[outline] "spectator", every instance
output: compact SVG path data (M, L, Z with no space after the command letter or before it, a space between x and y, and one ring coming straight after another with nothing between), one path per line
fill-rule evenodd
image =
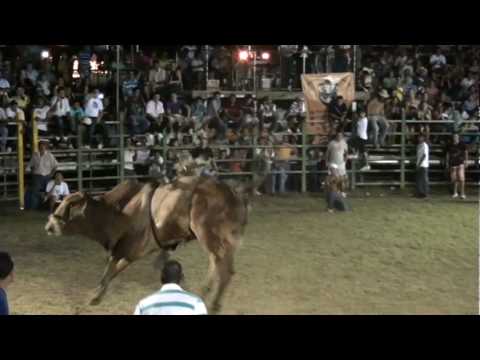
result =
M417 152L416 173L416 196L419 198L427 198L429 195L429 181L428 177L429 161L429 147L426 141L425 135L420 134L418 140Z
M42 96L48 97L51 93L50 88L51 84L46 75L45 74L41 74L43 75L40 75L40 79L37 83L37 95Z
M37 70L32 67L34 66L31 63L27 64L26 69L21 71L20 78L21 83L26 85L26 86L30 88L36 86L36 84L39 74Z
M137 76L134 71L130 71L128 79L125 80L122 84L122 93L125 99L129 98L133 95L135 90L138 89L139 85L139 81L141 74L140 72Z
M369 123L365 111L360 111L359 115L360 115L356 125L356 131L355 146L356 150L359 154L361 159L363 160L364 164L360 171L366 171L370 170L368 159L368 155L365 147L367 143L368 139L368 129Z
M58 163L54 155L48 151L48 140L39 140L39 152L34 152L28 165L31 170L33 175L32 194L33 198L31 203L33 209L37 209L40 203L41 193L45 192L46 186L57 169Z
M220 92L215 92L213 96L210 100L207 107L207 114L209 125L212 128L216 129L216 133L223 137L226 130L226 126L223 121L221 117L223 113L223 108L221 100L221 96Z
M369 128L371 127L373 139L374 144L377 149L381 146L384 146L389 126L387 119L385 117L385 101L389 96L385 90L381 90L368 104L367 108L369 123Z
M431 55L430 60L430 64L432 68L433 71L438 72L445 70L445 69L447 65L447 61L446 57L442 54L442 51L440 47L438 47L436 53Z
M161 132L165 129L165 123L163 119L164 113L164 108L163 104L160 100L160 96L158 93L154 95L153 99L148 102L146 106L146 117L150 122L150 126L154 131Z
M297 97L292 103L286 115L288 123L298 125L303 124L306 114L306 109L305 102L303 98L304 97Z
M183 88L183 82L181 68L180 66L176 66L172 65L170 72L169 70L168 82L169 90L172 92L177 92L182 90Z
M46 187L46 197L45 199L48 204L50 213L53 213L56 207L61 203L64 198L70 194L69 188L67 184L64 180L63 175L60 171L56 171L54 175L54 179L49 181Z
M271 98L267 96L264 100L259 109L260 130L267 129L271 131L275 131L276 125L276 117L275 117L277 110L276 105L272 102Z
M85 146L85 148L90 148L90 143L89 128L92 124L92 120L90 118L86 118L85 112L81 105L80 100L74 100L73 107L70 111L70 117L71 121L75 123L75 128L80 130L80 146Z
M172 126L173 131L178 132L186 123L186 119L190 119L190 115L191 111L190 107L184 102L178 100L178 96L176 93L172 93L170 97L172 99L166 104L165 111L167 116L169 120L170 126Z
M90 48L87 44L79 54L78 58L79 62L79 72L82 79L85 79L89 77L90 73L90 62L92 59L92 53Z
M90 146L94 146L94 136L98 126L104 128L105 125L101 123L104 109L102 100L96 96L96 91L92 91L87 95L85 103L85 116L91 120L91 125L86 125L88 128L88 134ZM97 140L99 147L103 146L102 140ZM105 133L105 130L103 128L102 132ZM104 133L104 139L105 135Z
M328 168L330 173L333 173L332 169L335 169L335 174L339 179L339 187L338 189L343 197L346 197L346 190L348 182L348 179L346 167L346 163L348 152L348 145L344 139L343 132L340 128L337 132L335 137L328 145L325 157L326 157L327 168Z
M23 87L18 87L16 90L16 96L12 98L14 99L17 104L19 108L25 112L30 103L30 99L25 93L25 91Z
M48 115L50 108L45 102L45 100L42 96L37 98L37 103L32 113L33 117L37 124L37 128L39 136L42 137L48 135Z
M7 289L14 280L14 263L11 257L8 253L2 251L0 254L0 315L10 315L7 294Z
M165 163L163 158L160 153L161 152L155 152L153 156L150 160L150 166L148 171L148 175L154 179L162 181L163 183L167 183L168 179L166 178Z
M136 174L134 169L134 165L135 151L133 146L132 139L128 138L126 140L124 151L124 175L127 177L134 177Z
M392 91L397 87L398 83L398 81L394 74L394 71L390 70L389 75L384 78L383 81L383 87L388 91Z
M340 127L344 127L348 109L342 96L337 96L329 105L329 112L328 110L330 125L333 130L334 129Z
M135 309L134 315L207 315L207 310L203 301L197 296L184 290L180 285L184 281L184 276L181 264L176 261L170 260L165 265L162 270L161 281L163 285L159 291L139 302Z
M465 170L468 166L468 152L466 144L460 141L460 137L458 134L454 134L452 143L447 147L446 156L446 162L449 167L450 171L450 175L454 190L453 193L453 198L455 199L459 197L458 190L459 185L460 187L460 195L461 199L466 199L465 188Z
M196 97L192 106L192 111L191 116L196 130L200 129L203 125L205 119L207 115L207 109L204 103L204 101L201 97Z
M290 162L297 154L296 148L290 144L289 140L289 136L285 135L279 143L277 148L275 150L275 157L276 161L274 163L272 177L271 192L273 195L276 191L276 186L278 182L279 185L279 193L286 193L286 185L288 178L288 173L290 170Z
M193 76L193 88L199 90L204 88L204 68L205 66L200 53L198 53L191 61L190 65Z
M150 126L150 122L145 115L143 108L137 103L133 103L129 114L127 124L129 131L130 136L133 137L136 135L144 134L149 130Z
M7 93L10 89L10 84L8 80L4 77L4 74L1 70L0 72L0 93L2 94Z
M75 124L70 117L70 113L71 109L69 100L66 96L64 88L58 88L58 95L54 96L51 101L51 110L53 115L53 119L57 127L57 134L63 138L67 132L65 130L65 126L67 123L69 128L68 130L71 134L75 134L76 131Z
M149 166L149 161L151 153L150 149L148 147L147 149L146 140L145 136L138 139L136 145L137 147L135 151L134 162L135 162L134 167L136 175L145 176L148 174Z
M150 70L148 80L150 85L153 92L161 91L166 84L167 84L167 73L165 70L157 60L154 64L154 68Z
M228 128L233 129L237 131L241 128L242 124L243 115L242 110L237 101L236 95L232 94L229 98L228 104L224 107L224 112L225 122Z

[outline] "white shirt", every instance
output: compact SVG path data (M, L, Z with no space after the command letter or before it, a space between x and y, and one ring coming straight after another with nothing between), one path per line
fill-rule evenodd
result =
M57 169L58 163L53 154L48 151L46 151L42 156L39 152L35 152L32 156L28 166L32 169L33 174L38 175L47 176L51 174L56 167Z
M164 114L164 110L163 103L160 101L156 102L153 100L151 100L147 103L146 108L146 114L150 115L155 118L157 118L159 115Z
M59 100L54 110L54 115L60 117L66 116L71 111L70 106L68 98L59 99ZM58 97L54 96L51 103L53 108Z
M134 170L134 166L133 161L135 153L133 150L125 149L124 152L124 169L129 170Z
M44 80L46 81L40 81L38 84L41 88L45 96L49 96L50 94L50 84L48 80Z
M167 71L162 68L158 69L152 69L149 74L149 81L155 83L163 82L166 81L167 75Z
M61 196L66 196L70 194L68 186L66 182L61 182L60 185L56 185L54 180L50 180L47 185L46 188L46 192L49 193L53 188L53 192L52 195L57 198Z
M101 100L96 98L90 98L87 103L85 107L85 115L88 117L98 118L100 112L103 111L103 104Z
M38 129L43 131L47 131L47 119L48 111L51 109L47 106L45 106L41 108L35 108L33 111L33 116L36 118L37 122L37 127Z
M17 112L13 111L9 106L6 111L7 118L11 119L15 119L18 115L18 120L25 120L25 115L23 110L19 108L18 107L16 111Z
M35 84L39 75L38 71L34 69L30 70L32 71L23 70L21 74L22 78L26 78L30 80L33 84Z
M367 130L368 128L368 121L367 117L362 117L364 118L359 119L357 125L357 136L364 140L368 140Z
M429 168L429 148L428 144L424 143L423 144L419 144L417 147L417 167L428 168ZM420 164L419 162L422 157L425 153L425 157L424 159Z
M134 315L207 315L207 310L205 305L201 298L191 293L184 291L178 284L165 284L159 291L148 297L140 301L135 310Z
M446 65L446 59L444 55L443 54L437 55L438 54L433 54L430 59L430 64L433 65L433 68L438 68L444 65Z
M10 88L10 84L9 84L8 80L7 80L3 78L1 78L0 81L0 89L8 89Z

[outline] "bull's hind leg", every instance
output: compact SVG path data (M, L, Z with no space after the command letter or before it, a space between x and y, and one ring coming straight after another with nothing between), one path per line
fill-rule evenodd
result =
M219 281L218 288L215 294L214 298L212 302L212 312L217 313L221 310L223 297L227 288L231 281L234 274L234 252L235 250L233 246L227 243L225 246L224 252L222 257L217 257L216 262L215 268L218 275Z
M209 256L209 266L206 281L204 286L202 287L201 292L201 298L205 298L209 295L213 288L215 279L216 271L215 272L216 266L215 256L211 253Z
M130 265L130 262L123 258L118 260L113 257L111 257L102 277L100 284L97 288L94 296L91 300L89 304L93 306L100 304L107 290L110 283L116 276Z

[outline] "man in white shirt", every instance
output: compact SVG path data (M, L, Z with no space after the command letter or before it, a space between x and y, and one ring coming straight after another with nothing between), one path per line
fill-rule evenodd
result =
M162 271L162 276L161 280L163 285L159 291L147 297L139 302L134 311L134 315L207 315L207 310L203 300L199 297L182 289L179 284L183 281L184 277L181 264L176 261L168 261L165 265Z
M165 112L163 104L160 100L160 94L155 94L153 98L146 104L146 116L148 120L149 120L151 124L151 128L155 129L157 131L162 131L163 116Z
M48 130L48 113L50 109L50 108L47 104L46 106L44 99L40 96L37 101L37 106L34 108L32 116L36 121L38 130L39 136L44 136L47 134Z
M50 213L53 213L55 209L61 202L66 196L70 194L69 188L67 184L64 180L63 176L61 172L57 171L54 176L54 179L49 181L46 187L46 196L45 201L47 201L49 206Z
M417 147L416 177L416 197L421 198L427 198L429 194L429 180L428 176L429 162L429 147L425 140L425 136L420 134Z
M57 125L58 134L63 137L65 134L65 124L69 124L69 129L72 134L76 134L76 124L70 116L70 110L71 110L68 98L66 98L65 91L63 88L59 88L58 92L58 96L53 96L51 104L51 109L53 116L53 118Z
M430 63L434 71L438 71L443 69L446 67L447 63L446 57L443 55L440 48L438 48L435 54L432 55L430 59Z
M48 151L48 140L40 140L39 145L39 152L35 152L32 156L28 166L31 170L33 175L32 180L33 180L32 189L32 208L38 208L39 203L42 192L44 192L48 183L58 167L58 163L53 154Z
M326 160L329 173L332 173L332 168L336 170L335 172L337 176L341 178L341 182L339 190L343 197L347 197L345 192L347 185L347 181L348 179L346 167L346 162L348 151L348 146L344 138L343 133L340 129L336 135L334 140L331 141L328 145L326 153Z
M368 119L365 111L361 111L360 116L357 122L356 127L356 133L357 137L356 142L356 150L360 153L360 157L364 160L365 164L361 169L361 171L367 171L371 169L368 163L368 155L365 149L365 146L368 140Z
M0 94L4 92L6 92L10 90L10 84L8 80L4 77L2 72L0 72Z
M85 116L91 120L88 125L85 122L84 125L88 127L88 134L90 146L93 146L93 142L95 133L96 126L100 124L104 109L102 100L98 97L94 89L87 97L85 103ZM99 145L102 142L98 141Z
M32 67L34 66L30 63L29 63L24 71L23 69L20 77L22 81L29 80L32 85L35 86L37 81L38 76L39 74L37 70Z
M149 83L152 88L153 91L157 91L164 87L167 81L167 74L166 70L162 68L160 63L157 60L154 64L154 68L150 70L149 75Z

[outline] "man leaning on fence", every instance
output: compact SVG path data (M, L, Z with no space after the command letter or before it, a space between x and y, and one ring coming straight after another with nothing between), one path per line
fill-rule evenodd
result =
M36 209L39 207L43 192L45 192L48 183L57 169L58 163L54 155L48 151L48 140L41 139L39 143L39 151L34 153L28 165L32 173L32 180L31 203L30 201L31 208Z

